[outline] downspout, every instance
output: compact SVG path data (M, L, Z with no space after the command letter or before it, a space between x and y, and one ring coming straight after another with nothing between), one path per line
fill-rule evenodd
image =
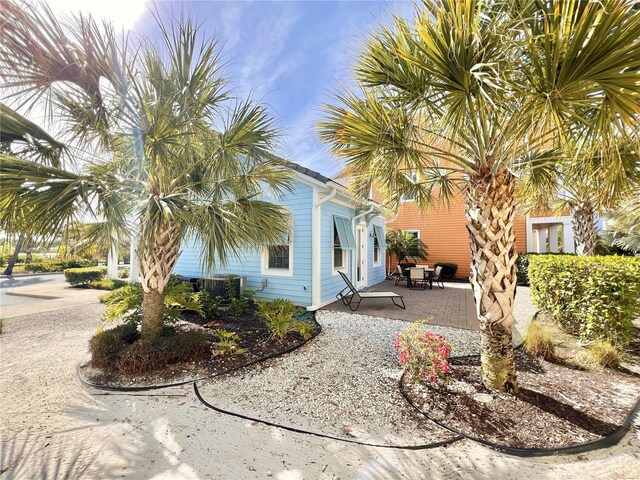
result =
M354 235L354 238L357 238L356 231L357 220L360 218L365 216L372 212L375 208L375 206L371 206L368 210L360 214L355 216L352 220L352 231ZM357 266L356 264L357 258L357 251L360 247L360 245L356 245L356 251L352 259L351 280L355 286L356 280L355 274Z
M318 189L314 188L314 201L312 213L312 304L307 310L316 310L315 306L321 304L321 214L321 205L326 202L334 198L337 194L337 189L333 187L330 194L321 199L317 200L318 196Z

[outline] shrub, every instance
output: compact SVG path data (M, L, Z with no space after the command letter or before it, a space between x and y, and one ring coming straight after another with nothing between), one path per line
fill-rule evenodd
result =
M142 306L144 295L142 287L139 283L128 284L122 288L116 289L100 298L108 305L102 317L103 321L108 322L123 319L130 322L137 323L142 319ZM204 316L200 292L194 293L190 283L182 283L172 280L165 289L164 309L165 321L174 321L178 319L182 311L189 310Z
M91 282L101 280L106 275L107 267L87 267L83 268L69 268L64 271L65 280L73 286L82 285L86 285Z
M393 346L397 350L399 362L403 365L406 373L410 374L415 381L427 379L432 382L443 379L450 370L448 359L451 350L451 346L444 336L438 335L423 328L425 321L415 321L406 331L397 333Z
M458 266L458 265L454 263L444 262L439 262L435 264L436 267L441 266L442 268L442 272L441 272L444 277L454 277L457 272Z
M606 339L615 343L627 341L633 328L632 322L640 313L640 258L615 256L597 257L583 257L568 255L538 255L530 257L529 274L533 302L543 311L549 313L562 328L585 339Z
M109 291L118 289L125 286L129 283L124 280L104 278L90 282L88 285L89 288L105 290L109 290Z
M112 369L124 349L135 341L141 337L135 325L131 324L124 324L116 327L98 332L90 341L91 365L98 368Z
M193 331L182 332L167 336L162 336L149 340L139 340L124 349L114 364L116 370L125 374L137 374L162 369L174 364L204 360L210 356L208 339L203 332L192 330Z
M524 346L527 352L532 355L538 357L551 361L557 358L555 351L556 344L553 339L553 331L547 326L533 320L528 327Z
M59 272L67 269L71 269L95 266L95 262L83 259L52 260L47 259L25 264L24 267L24 272L36 273Z
M281 340L291 333L297 333L306 340L310 338L313 330L313 325L309 323L303 322L295 319L296 307L290 300L284 299L276 299L270 302L264 301L258 301L258 310L257 315L264 320L267 327L275 337Z
M98 333L90 340L91 362L92 366L126 374L135 374L147 372L163 368L174 364L201 360L209 357L209 344L205 334L198 331L192 331L176 333L175 329L168 328L161 337L151 340L140 340L140 335L135 325L128 323Z
M240 339L238 333L229 331L223 329L219 329L214 332L214 336L216 340L216 348L213 353L218 355L241 354L247 351L246 349L238 347L237 343Z
M212 298L208 291L204 290L199 290L201 291L195 293L198 302L201 306L204 318L209 319L216 318L218 315L218 302Z
M128 279L130 274L130 270L129 268L126 268L119 270L117 275L119 279Z
M240 297L230 297L230 301L228 309L228 314L234 316L239 316L244 314L248 311L250 306L253 302L253 298L256 292L250 289L246 289L241 295Z
M597 341L588 347L585 353L582 357L588 365L596 365L602 367L615 369L620 366L621 359L619 351L610 343L606 341Z

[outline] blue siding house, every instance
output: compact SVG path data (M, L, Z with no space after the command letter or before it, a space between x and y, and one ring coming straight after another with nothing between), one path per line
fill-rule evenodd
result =
M288 298L298 305L314 310L336 300L336 294L346 286L337 271L343 271L350 277L356 288L361 289L382 281L386 277L385 250L385 220L381 206L370 200L365 201L356 199L344 186L333 180L297 164L290 163L295 175L292 191L279 199L269 198L268 192L263 192L264 198L287 207L292 216L292 232L283 244L249 250L213 271L203 271L201 254L202 250L196 242L188 240L184 243L183 250L175 268L175 274L191 278L206 278L228 275L246 276L246 287L256 291L256 297L264 299Z

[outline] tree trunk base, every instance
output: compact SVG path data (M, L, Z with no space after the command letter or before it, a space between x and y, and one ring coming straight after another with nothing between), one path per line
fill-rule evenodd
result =
M495 324L490 327L483 327L481 333L481 362L483 382L487 388L511 393L517 392L517 379L515 365L515 357L512 342L512 331L504 329L501 324Z
M143 339L151 339L157 337L161 334L164 324L164 320L163 316L164 310L164 292L151 291L144 293L143 304L143 317L141 335Z

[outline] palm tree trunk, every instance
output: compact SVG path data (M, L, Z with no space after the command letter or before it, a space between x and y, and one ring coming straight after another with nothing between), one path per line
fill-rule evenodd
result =
M477 314L481 329L481 358L483 383L489 388L509 392L517 391L517 384L514 353L512 341L513 307L516 284L516 261L517 257L514 228L515 200L514 201L515 177L504 168L492 173L488 167L470 179L467 195L467 225L470 236L471 256L471 266L470 281L472 285Z
M597 232L594 219L595 215L593 205L589 200L585 200L578 203L573 212L573 227L577 254L583 256L591 256L595 255L595 250L597 239Z
M3 273L5 275L13 275L13 269L18 258L20 250L21 250L25 239L25 234L20 232L17 242L16 246L12 255Z
M169 225L156 232L153 243L149 248L141 248L140 275L140 281L144 291L142 329L141 333L143 339L155 338L160 335L164 324L163 314L164 310L164 291L172 273L180 253L180 234L179 229L175 223L170 221Z

